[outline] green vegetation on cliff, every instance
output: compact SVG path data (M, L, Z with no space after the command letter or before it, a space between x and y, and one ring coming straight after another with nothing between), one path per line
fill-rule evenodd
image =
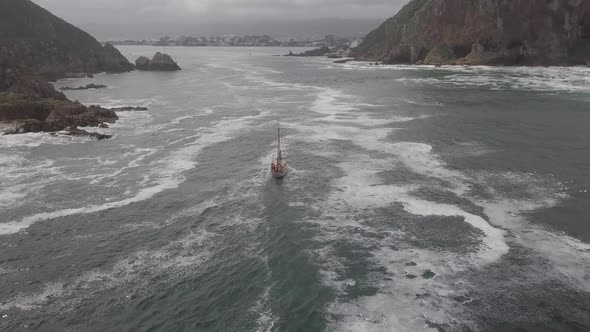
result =
M452 50L445 44L443 43L436 46L428 52L424 60L424 63L429 64L443 65L444 64L454 64L456 57Z
M429 0L413 0L404 6L395 16L388 19L376 29L371 32L365 37L363 41L356 50L356 52L368 57L381 57L384 51L394 45L399 44L402 40L403 27L400 24L411 22L413 19L422 8Z

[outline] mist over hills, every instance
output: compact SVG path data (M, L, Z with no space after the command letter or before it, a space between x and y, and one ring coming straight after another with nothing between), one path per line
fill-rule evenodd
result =
M78 22L74 23L100 40L149 39L154 39L165 35L176 36L184 35L197 36L226 35L258 35L267 34L274 38L287 40L291 38L300 39L313 38L319 38L329 34L344 37L362 37L375 28L382 22L383 18L369 19L331 19L297 20L270 20L253 22L244 20L210 23L205 22L183 23L177 23L159 22L151 23L135 22L106 24L90 22Z

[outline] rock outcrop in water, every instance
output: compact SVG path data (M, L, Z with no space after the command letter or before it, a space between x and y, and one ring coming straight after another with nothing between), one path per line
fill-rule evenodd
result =
M357 58L366 59L381 60L385 63L462 64L479 65L570 65L587 64L590 60L590 1L586 0L412 0L396 15L368 34L361 45L355 51Z
M110 110L118 112L135 111L147 111L148 109L147 107L143 107L141 106L137 107L133 106L126 106L122 107L110 108Z
M158 52L150 59L144 56L139 57L135 62L137 70L152 71L176 71L181 69L175 61L167 54Z
M62 87L59 89L63 91L72 90L81 90L98 89L105 88L108 86L104 85L91 83L84 86L74 87L65 86L67 87Z
M0 0L0 58L4 64L8 63L14 66L22 65L28 67L36 74L53 79L68 76L65 74L107 72L122 72L134 70L134 66L113 46L109 44L102 46L97 40L87 33L59 18L29 0Z
M326 47L322 47L315 49L309 50L302 53L294 53L290 51L289 53L284 56L288 56L307 57L321 56L324 56L330 53L331 51L329 47L325 46Z
M118 118L114 111L95 106L85 106L77 102L73 102L67 99L64 94L54 89L52 85L34 74L27 67L13 67L0 64L0 122L10 124L4 134L13 134L44 131L51 132L67 130L73 135L81 134L89 136L75 128L79 126L98 126L103 123L114 123ZM104 136L97 136L91 133L89 135L100 139L109 138Z

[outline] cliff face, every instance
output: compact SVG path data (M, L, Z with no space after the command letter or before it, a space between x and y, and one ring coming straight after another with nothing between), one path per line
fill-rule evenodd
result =
M48 98L58 100L66 100L66 96L62 93L56 90L53 86L45 80L33 74L28 68L22 67L14 67L0 64L0 93L6 93L24 95L36 98Z
M357 56L379 59L387 63L408 63L455 64L557 65L586 64L590 59L590 0L412 0L396 15L385 22L378 28L367 35L364 41L356 50Z
M0 62L14 66L23 65L32 69L35 73L51 78L64 76L68 72L74 73L81 72L94 73L103 71L112 72L121 72L133 70L134 66L111 45L102 46L98 41L85 32L68 23L28 0L0 0Z

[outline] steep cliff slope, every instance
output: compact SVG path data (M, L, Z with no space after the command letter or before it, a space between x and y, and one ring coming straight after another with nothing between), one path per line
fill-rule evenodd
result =
M69 72L83 72L92 73L104 71L111 72L121 72L133 70L134 66L111 45L103 46L92 36L52 14L29 0L0 0L0 62L12 65L24 65L30 68L35 72L46 77L60 77Z
M383 60L387 63L414 63L418 62L460 64L549 65L586 64L590 59L590 0L412 0L394 16L366 36L365 40L356 50L358 56Z

